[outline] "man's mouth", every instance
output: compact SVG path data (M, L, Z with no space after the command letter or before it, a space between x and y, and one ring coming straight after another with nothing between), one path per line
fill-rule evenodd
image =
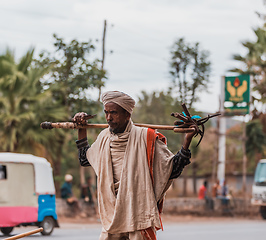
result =
M116 130L117 124L112 122L108 122L109 128L111 133L116 133L117 131Z
M112 128L114 128L116 125L116 123L110 122L108 122L108 125Z

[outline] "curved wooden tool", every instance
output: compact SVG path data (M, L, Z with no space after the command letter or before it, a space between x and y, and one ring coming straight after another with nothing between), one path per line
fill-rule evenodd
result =
M178 121L177 119L174 123L174 125L177 125L177 128L189 128L194 127L196 131L196 136L199 134L201 136L199 142L197 143L197 147L199 145L204 135L205 130L204 123L205 123L211 118L221 115L221 113L217 113L212 115L208 115L208 116L204 118L200 118L199 120L193 118L189 112L185 104L183 102L182 107L184 111L184 114L177 113L173 113L170 115L181 120Z
M43 228L42 227L31 231L20 234L7 238L3 239L4 240L13 240L22 238L33 234L38 233L43 231Z

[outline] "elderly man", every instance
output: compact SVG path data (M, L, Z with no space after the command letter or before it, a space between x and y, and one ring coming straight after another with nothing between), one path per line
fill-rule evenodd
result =
M100 240L109 239L129 239L133 240L152 239L156 239L156 230L161 229L162 225L160 217L164 196L173 179L178 177L181 173L185 165L190 163L189 159L191 155L188 148L194 133L186 134L184 143L180 151L175 155L168 150L165 137L161 134L151 129L134 126L131 117L135 102L131 97L124 93L116 91L110 91L102 94L102 101L104 105L104 112L109 128L102 131L98 136L96 140L90 147L87 141L86 133L86 129L79 129L78 136L77 146L79 150L79 161L82 166L92 166L98 178L98 200L99 212L103 228L100 238ZM81 112L74 115L74 120L78 123L83 123L84 119L85 113Z

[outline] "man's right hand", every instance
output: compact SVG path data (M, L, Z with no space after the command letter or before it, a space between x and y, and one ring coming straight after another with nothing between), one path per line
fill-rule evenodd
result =
M73 118L73 122L79 125L82 125L87 124L88 114L84 112L78 112L78 114L77 112Z
M79 125L83 125L87 124L87 122L88 116L92 116L84 112L78 112L78 114L77 112L73 118L73 122ZM86 137L87 137L87 133L86 128L82 128L78 130L78 140L82 139Z

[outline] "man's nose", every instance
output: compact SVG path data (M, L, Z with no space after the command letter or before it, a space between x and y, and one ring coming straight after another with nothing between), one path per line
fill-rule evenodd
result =
M112 118L111 114L107 114L106 116L106 120L109 121L113 120L112 119Z

